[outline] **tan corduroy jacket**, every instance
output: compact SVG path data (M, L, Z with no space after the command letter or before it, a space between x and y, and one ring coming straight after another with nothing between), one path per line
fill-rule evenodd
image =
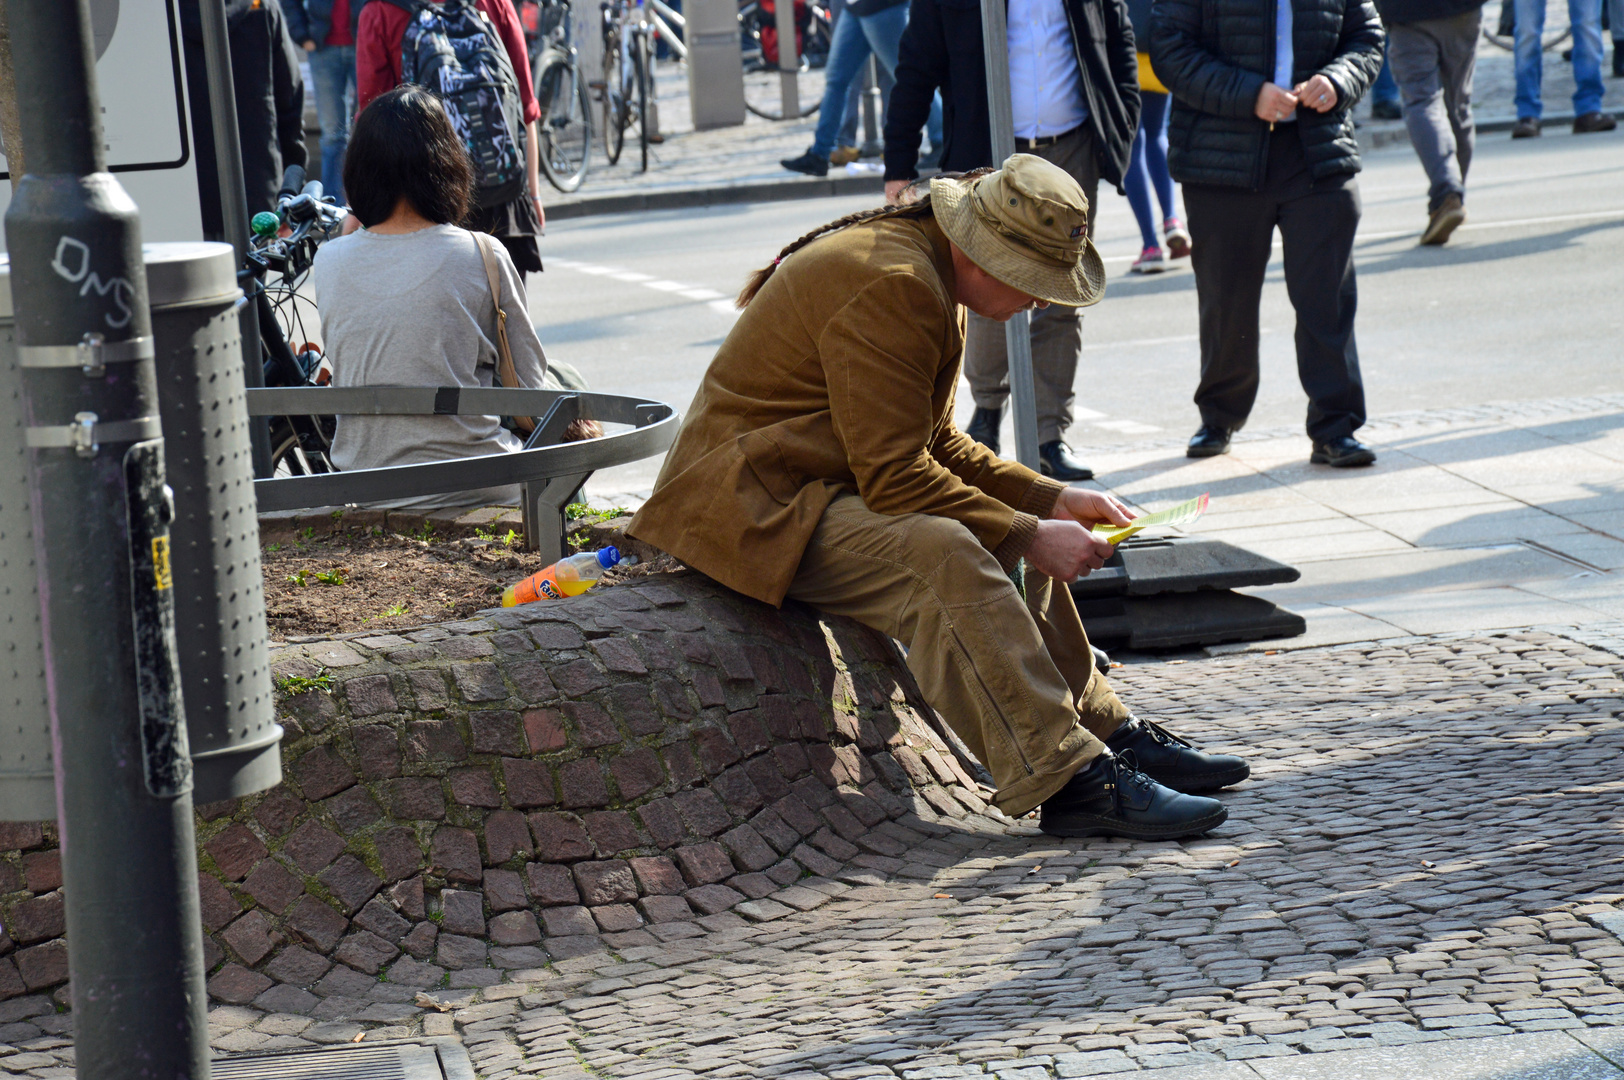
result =
M958 520L1009 569L1035 537L1037 521L1050 513L1063 485L995 455L956 429L952 416L964 341L963 315L952 297L953 271L949 244L933 218L887 218L859 224L821 238L785 260L742 314L710 365L651 495L628 531L737 591L775 605L782 603L822 512L841 491L854 491L878 514L925 513Z

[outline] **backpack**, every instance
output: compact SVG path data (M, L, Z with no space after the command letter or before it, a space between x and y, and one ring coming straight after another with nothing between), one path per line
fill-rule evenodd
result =
M444 0L443 5L418 1L411 5L412 17L402 37L402 81L422 86L441 100L471 160L475 177L474 199L481 209L502 205L520 196L526 189L524 129L517 80L507 51L487 17L471 0Z

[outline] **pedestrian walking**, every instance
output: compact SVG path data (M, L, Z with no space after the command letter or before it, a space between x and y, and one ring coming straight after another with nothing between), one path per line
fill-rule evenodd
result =
M1388 35L1387 52L1402 95L1405 120L1411 142L1430 181L1427 224L1419 240L1422 245L1442 245L1465 219L1465 182L1476 140L1471 105L1472 87L1483 0L1379 0Z
M1171 173L1182 185L1189 218L1199 305L1201 370L1195 398L1202 424L1186 450L1191 458L1222 454L1250 414L1258 387L1259 306L1274 230L1281 233L1286 287L1297 317L1295 338L1299 375L1309 400L1307 430L1312 443L1310 462L1342 467L1374 463L1376 453L1352 436L1365 421L1365 401L1354 336L1357 289L1352 252L1361 206L1355 175L1361 166L1350 112L1381 68L1384 35L1372 0L1155 0L1150 52L1156 71L1174 95L1169 154Z
M1167 268L1168 260L1189 257L1190 237L1177 213L1175 187L1167 166L1167 126L1170 96L1153 71L1147 51L1152 0L1128 0L1128 9L1135 39L1141 112L1123 185L1142 235L1142 253L1129 269L1140 274L1160 273ZM1156 203L1160 205L1162 236L1158 235L1155 216ZM1165 253L1161 242L1164 236L1167 244Z
M357 81L359 106L362 110L375 98L401 84L403 68L402 42L409 22L420 9L431 6L458 11L472 6L485 24L485 30L506 53L516 84L517 99L522 116L513 119L523 134L523 177L519 192L507 200L483 206L477 198L463 226L495 236L506 249L523 282L525 274L543 270L537 241L546 221L541 202L537 122L541 112L535 98L523 29L510 0L430 0L422 5L413 0L371 0L363 7L357 33Z
M1080 184L1090 209L1088 229L1095 228L1095 200L1101 179L1121 191L1140 110L1134 37L1124 0L1008 0L1008 53L1016 150L1054 162ZM993 166L980 6L948 0L913 0L912 20L903 38L885 136L886 197L893 202L918 174L919 129L938 87L942 95L944 148L939 167L952 173ZM1062 437L1073 422L1074 385L1082 349L1082 317L1075 307L1051 305L1032 316L1031 336L1040 460L1042 474L1064 481L1089 480L1094 473L1071 452ZM966 433L997 454L1002 415L1009 393L1005 327L970 313L964 367L976 408Z
M953 427L953 403L964 343L959 305L999 322L1036 305L1092 305L1104 292L1104 268L1087 232L1089 205L1076 179L1043 159L1017 153L999 170L969 181L937 176L923 202L850 214L793 242L749 281L739 299L743 311L709 367L653 490L627 531L741 593L776 606L792 598L900 639L923 695L993 775L997 808L1014 818L1041 806L1041 828L1052 835L1168 839L1207 832L1227 817L1221 802L1195 794L1238 783L1250 773L1243 758L1205 754L1127 709L1096 665L1067 583L1101 565L1112 551L1087 526L1127 519L1121 505L1101 492L1067 486L997 457Z
M254 0L228 0L224 9L230 55L235 106L248 214L274 209L284 170L291 165L305 166L309 157L304 142L304 86L298 63L298 49L292 41L280 5ZM182 4L180 16L190 103L195 114L207 118L210 106L200 13L197 4ZM205 122L196 127L200 212L205 237L224 237L212 125Z
M845 115L849 92L872 54L888 76L894 78L898 60L898 48L911 14L909 0L833 0L834 6L840 9L835 21L829 55L825 68L825 89L811 147L802 156L781 161L782 166L791 171L819 177L827 175ZM933 146L941 142L941 110L933 108L920 118L920 129L928 127Z
M304 49L309 63L321 132L321 179L326 193L344 202L342 175L351 117L357 112L355 39L363 0L285 0L283 7L291 38Z
M1567 0L1572 42L1572 71L1574 80L1572 132L1576 134L1609 131L1616 129L1616 118L1601 110L1605 89L1601 72L1603 45L1601 22L1603 0ZM1515 106L1518 118L1510 133L1513 139L1536 137L1541 135L1543 55L1543 38L1547 0L1514 0Z

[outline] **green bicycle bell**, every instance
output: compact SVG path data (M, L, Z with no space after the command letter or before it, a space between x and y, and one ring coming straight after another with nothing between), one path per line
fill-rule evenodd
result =
M275 237L281 226L281 220L275 212L262 211L254 214L251 220L251 231L256 237L265 238Z

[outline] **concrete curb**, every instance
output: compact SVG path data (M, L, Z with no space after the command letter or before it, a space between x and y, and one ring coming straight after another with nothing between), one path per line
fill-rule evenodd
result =
M1407 129L1402 120L1390 121L1368 121L1359 126L1356 132L1361 153L1410 142ZM1477 120L1473 126L1479 135L1505 133L1510 131L1517 121L1516 116L1500 116ZM1542 125L1548 129L1570 128L1576 116L1571 112L1545 114ZM1605 110L1620 121L1624 121L1624 109Z
M874 176L840 176L692 187L613 195L593 196L543 207L549 220L562 220L590 216L638 211L680 209L745 203L787 201L823 197L884 193L883 177Z

